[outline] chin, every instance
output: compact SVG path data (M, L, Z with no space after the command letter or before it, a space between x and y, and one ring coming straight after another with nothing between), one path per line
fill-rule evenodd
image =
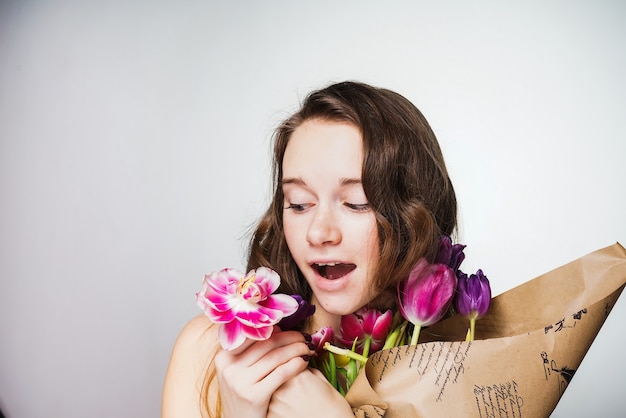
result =
M321 311L322 310L330 315L337 316L343 316L352 314L364 306L369 304L375 297L368 295L364 295L361 289L361 292L352 290L345 289L340 292L329 292L319 291L312 296Z
M351 304L347 304L344 300L340 300L336 301L332 301L319 301L321 310L322 309L330 315L339 316L349 315L355 312L364 305Z
M341 316L349 315L357 311L360 308L346 308L345 305L344 306L335 308L333 307L328 308L330 309L326 309L327 312L332 315Z

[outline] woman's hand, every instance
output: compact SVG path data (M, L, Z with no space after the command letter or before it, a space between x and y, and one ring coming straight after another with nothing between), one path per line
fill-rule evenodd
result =
M346 417L355 418L351 408L343 396L331 386L319 370L308 368L290 379L275 391L270 403L267 415L268 418L295 417L301 418L312 417Z
M222 406L223 418L257 417L262 418L266 417L270 400L274 392L283 384L307 368L308 358L313 352L302 334L294 331L282 332L276 327L274 332L268 340L262 341L247 341L239 348L230 352L223 350L216 355L215 362Z

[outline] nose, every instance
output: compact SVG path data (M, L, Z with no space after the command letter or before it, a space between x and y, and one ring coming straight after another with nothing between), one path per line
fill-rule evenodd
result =
M307 230L307 234L306 238L308 243L313 246L328 245L335 245L341 242L342 235L340 227L332 210L318 205L312 217Z

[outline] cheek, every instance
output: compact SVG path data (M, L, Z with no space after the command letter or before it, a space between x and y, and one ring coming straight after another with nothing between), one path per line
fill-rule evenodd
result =
M377 268L380 255L380 250L377 225L374 220L373 225L371 225L368 242L369 268L370 273L374 274Z
M293 257L294 250L296 250L298 243L300 234L297 222L295 222L287 217L286 220L284 216L283 221L283 231L287 245Z

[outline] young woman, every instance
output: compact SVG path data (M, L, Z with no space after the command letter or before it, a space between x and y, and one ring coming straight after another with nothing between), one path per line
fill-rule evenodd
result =
M280 293L300 294L316 306L315 314L297 331L275 332L268 341L248 342L232 352L219 349L217 330L202 313L184 328L176 342L165 381L162 410L163 417L259 417L354 416L345 399L316 371L308 368L306 358L314 352L307 336L323 326L331 326L338 331L341 316L351 314L365 305L381 309L396 309L396 284L403 280L422 256L432 261L441 234L452 235L456 227L456 197L436 138L424 117L407 99L392 91L354 82L342 82L311 93L305 100L300 110L285 121L276 131L274 147L274 195L270 206L258 225L251 241L248 270L263 266L276 270L281 276Z

